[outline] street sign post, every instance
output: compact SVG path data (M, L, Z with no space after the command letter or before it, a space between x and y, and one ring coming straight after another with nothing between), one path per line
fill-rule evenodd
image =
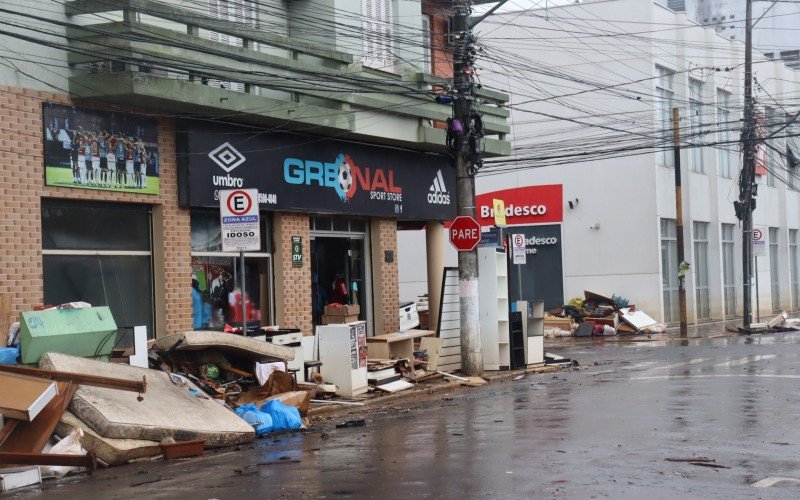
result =
M753 255L757 257L761 257L766 256L766 242L764 237L764 233L763 229L759 228L754 228L752 240L753 244Z
M526 254L525 235L517 233L511 236L512 244L512 249L513 263L522 265L526 264Z
M478 222L472 216L458 216L453 221L448 230L451 244L459 251L464 252L473 250L478 244L481 238L481 228Z
M239 252L241 272L240 271L241 289L242 325L242 334L247 337L247 320L244 251L261 251L260 221L257 189L235 189L233 190L223 190L219 192L222 245L223 252Z

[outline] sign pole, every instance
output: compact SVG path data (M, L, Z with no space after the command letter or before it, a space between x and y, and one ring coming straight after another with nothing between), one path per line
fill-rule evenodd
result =
M240 251L241 282L241 301L243 324L243 336L247 336L247 317L246 298L245 275L245 267L244 252Z

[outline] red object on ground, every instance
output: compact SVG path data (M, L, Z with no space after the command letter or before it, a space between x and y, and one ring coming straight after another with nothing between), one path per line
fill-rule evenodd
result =
M469 216L457 216L448 229L449 238L452 245L459 251L472 251L478 244L481 237L481 227L475 219Z

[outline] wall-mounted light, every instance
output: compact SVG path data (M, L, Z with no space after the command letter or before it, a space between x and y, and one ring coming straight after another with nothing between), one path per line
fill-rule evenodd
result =
M599 230L600 226L600 224L599 222L595 222L593 225L589 226L589 229L598 230Z

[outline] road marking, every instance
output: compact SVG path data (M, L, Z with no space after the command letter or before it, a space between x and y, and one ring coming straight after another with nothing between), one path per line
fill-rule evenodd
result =
M800 375L789 375L767 374L721 374L717 375L696 374L692 375L676 375L654 376L649 376L625 378L608 379L611 380L663 380L685 378L729 378L733 377L740 378L767 378L790 379L800 379Z
M655 367L649 370L650 371L670 369L697 364L703 362L708 361L712 358L697 358L683 362L674 363L658 367Z
M612 369L602 370L591 374L594 376L611 373L616 373L623 370L628 370L628 371L646 367L658 363L655 361L646 361L630 366L621 367Z
M784 482L788 482L796 484L800 484L800 479L784 477L768 477L752 484L753 487L762 488L767 488L780 483Z
M744 358L729 361L713 365L716 367L730 367L743 365L751 363L768 359L772 359L776 357L773 353L768 355L754 355L748 356Z

